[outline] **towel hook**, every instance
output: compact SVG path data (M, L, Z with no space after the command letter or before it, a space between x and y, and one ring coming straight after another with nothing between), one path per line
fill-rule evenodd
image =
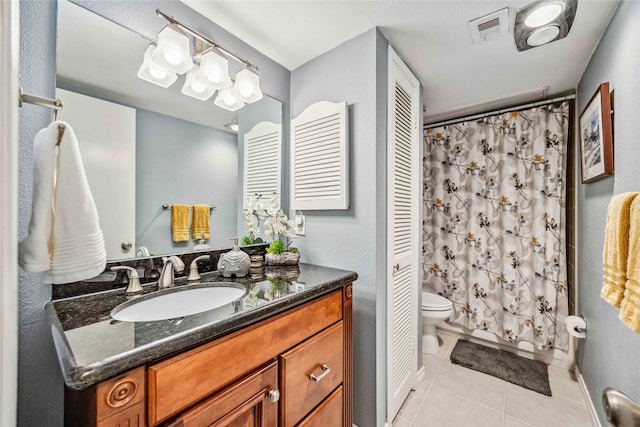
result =
M65 131L65 126L63 125L58 125L58 135L56 145L57 146L61 145L60 144Z

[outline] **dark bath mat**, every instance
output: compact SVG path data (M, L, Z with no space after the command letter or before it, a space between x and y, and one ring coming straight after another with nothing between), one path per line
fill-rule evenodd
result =
M488 347L468 341L458 340L451 354L451 362L455 364L491 375L514 384L548 396L552 396L549 381L546 363L529 359L501 350Z

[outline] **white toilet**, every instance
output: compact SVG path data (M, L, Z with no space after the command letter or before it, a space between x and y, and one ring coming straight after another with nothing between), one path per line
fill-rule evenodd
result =
M441 322L449 318L453 311L453 303L447 299L434 293L422 291L422 311L423 325L422 348L422 353L435 354L439 352L439 344L436 332L436 325Z

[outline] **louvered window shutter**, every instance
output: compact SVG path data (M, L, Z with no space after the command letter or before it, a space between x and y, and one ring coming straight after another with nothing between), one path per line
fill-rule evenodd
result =
M348 119L346 103L319 102L310 106L291 122L291 210L314 210L349 209L348 139Z
M244 137L244 180L243 209L247 208L248 198L258 194L263 195L260 204L266 207L273 193L281 194L281 159L282 125L266 121L256 124Z

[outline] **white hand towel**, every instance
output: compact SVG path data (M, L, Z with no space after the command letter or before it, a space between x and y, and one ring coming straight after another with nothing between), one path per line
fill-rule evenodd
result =
M30 226L30 235L21 245L21 254L32 252L38 255L38 260L44 259L42 252L44 231L31 236L31 230L37 231L49 229L50 233L46 240L51 267L43 280L48 283L66 283L88 279L99 275L106 267L106 253L103 235L99 223L97 211L86 177L76 138L71 126L63 122L55 122L36 136L36 143L40 143L54 150L58 134L58 125L65 125L65 131L59 147L57 161L51 161L57 171L55 186L47 184L49 175L43 176L39 183L34 175L34 210ZM39 167L45 169L49 166L36 162L50 160L48 148L42 151L48 155L34 157L36 171ZM53 200L53 214L46 215L35 209L50 205ZM20 265L29 266L29 261ZM37 221L49 222L41 225ZM36 200L39 195L44 201Z
M38 272L47 271L51 268L50 251L50 243L53 221L53 197L55 162L55 144L57 140L58 131L57 127L50 126L38 132L34 140L34 148L33 163L34 169L32 203L32 214L29 226L29 236L19 244L19 265L25 270L31 272Z

